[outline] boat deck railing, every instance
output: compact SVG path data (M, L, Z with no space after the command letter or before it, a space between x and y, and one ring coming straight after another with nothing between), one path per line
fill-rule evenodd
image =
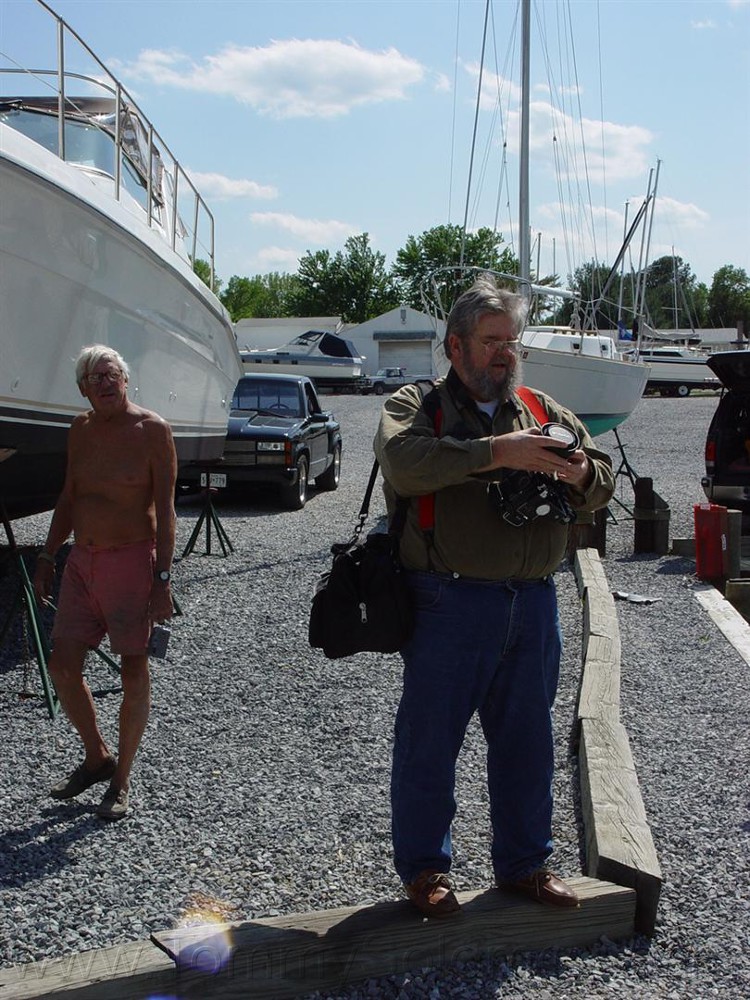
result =
M120 201L124 192L123 163L137 172L145 189L142 203L149 227L160 228L168 239L172 249L193 267L200 260L206 261L210 274L210 288L215 285L215 228L213 215L188 175L159 133L128 92L77 33L43 0L35 1L55 22L56 63L52 68L32 69L21 66L0 66L0 82L20 76L48 96L55 94L57 106L57 156L66 161L66 118L79 117L92 127L98 127L114 140L117 153L114 157L113 181L115 198ZM91 98L74 98L67 95L68 83L79 80L91 93L104 94L111 102L111 126L100 122L85 109ZM68 69L68 64L82 53L93 61L97 75L79 73ZM141 149L141 156L134 156L134 143ZM6 53L1 54L11 62Z

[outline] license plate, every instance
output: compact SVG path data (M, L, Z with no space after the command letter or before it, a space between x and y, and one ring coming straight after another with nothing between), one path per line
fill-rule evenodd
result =
M222 473L200 473L200 483L201 487L218 488L224 488L227 484L227 475Z

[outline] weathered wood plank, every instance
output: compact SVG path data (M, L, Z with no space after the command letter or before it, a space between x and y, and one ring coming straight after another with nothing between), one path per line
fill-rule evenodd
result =
M226 971L223 997L246 997L251 983L253 997L276 998L317 990L342 988L346 984L414 968L433 967L518 951L574 946L595 940L603 933L627 938L634 929L635 894L622 895L622 888L579 877L571 882L582 896L582 906L567 912L490 890L458 894L463 910L454 920L426 921L407 902L385 903L359 910L333 910L233 926L231 969ZM180 968L193 965L193 956L206 947L205 931L187 929L181 932L153 935L156 943L174 957Z
M167 956L155 949L150 941L137 941L105 949L91 950L67 956L0 970L0 1000L45 1000L50 997L80 1000L135 1000L169 992L175 985L174 965Z
M605 719L583 718L581 724L579 755L581 798L586 834L587 871L590 875L635 888L637 895L635 928L641 933L653 934L662 876L643 802L626 730L621 724Z
M608 655L597 655L590 644L581 679L576 716L579 722L586 718L599 718L616 724L620 717L620 652L618 643L616 649L610 649ZM594 637L599 645L606 641L600 637ZM605 644L611 647L612 642Z
M388 902L365 908L342 908L241 923L182 928L153 935L153 940L166 954L146 942L0 971L1 1000L136 1000L157 995L179 996L183 1000L209 1000L220 997L230 1000L279 1000L318 990L335 990L364 979L428 966L437 967L481 957L548 948L584 946L604 935L613 939L633 936L636 896L631 889L584 877L570 880L582 899L579 909L556 909L492 890L458 893L464 909L454 919L426 921L406 901Z
M697 585L694 591L696 598L725 636L747 663L750 664L750 626L735 608L722 595L717 589L709 585Z
M578 696L577 719L602 717L618 722L620 709L620 674L621 652L618 613L597 551L590 549L578 553L576 572L579 588L583 595L582 670Z
M598 584L601 589L607 590L606 576L597 550L593 548L580 549L576 552L573 564L573 570L580 596L583 597L586 587Z

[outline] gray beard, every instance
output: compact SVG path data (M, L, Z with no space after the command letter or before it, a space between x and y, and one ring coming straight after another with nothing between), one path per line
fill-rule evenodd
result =
M492 377L488 372L479 370L465 364L464 379L467 387L473 395L483 402L491 402L496 401L503 403L507 401L521 382L521 362L517 358L515 368L511 371L506 370L505 376L500 381Z

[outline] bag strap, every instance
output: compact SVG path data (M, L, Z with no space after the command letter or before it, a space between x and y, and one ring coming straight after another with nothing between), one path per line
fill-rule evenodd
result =
M377 457L374 461L365 493L354 530L354 540L358 539L364 528L365 523L369 515L369 508L374 487L377 477L379 469L379 463Z
M542 425L548 422L548 415L542 403L533 391L525 386L519 386L516 390L516 394L521 398L539 424Z

